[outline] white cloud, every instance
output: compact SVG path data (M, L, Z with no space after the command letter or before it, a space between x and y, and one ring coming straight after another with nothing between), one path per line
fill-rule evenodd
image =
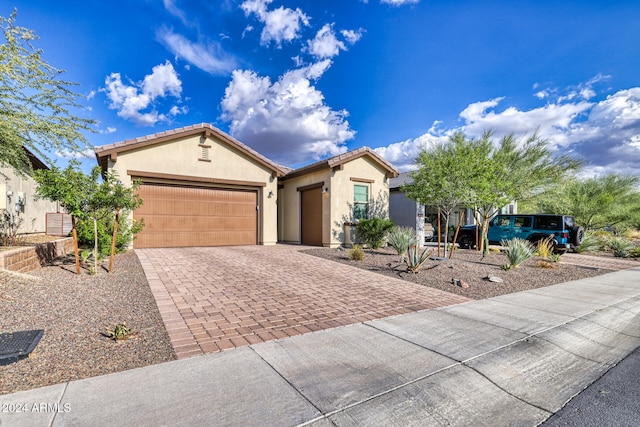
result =
M213 75L226 75L232 71L237 65L235 58L223 50L219 43L215 42L201 43L195 43L188 40L183 36L175 33L171 30L167 28L162 28L156 33L159 40L176 56L184 59L204 71Z
M344 43L336 38L336 35L332 28L332 24L325 24L317 33L314 39L308 41L308 51L315 57L319 59L331 58L338 55L341 50L346 50L346 47Z
M163 0L163 2L164 6L167 11L181 20L183 24L188 25L190 24L186 17L184 11L177 7L175 3L175 0Z
M165 114L159 113L156 109L156 103L161 99L169 97L180 99L182 89L181 82L171 63L167 61L152 68L152 73L146 76L142 82L127 84L123 82L120 73L111 73L105 80L105 91L110 102L109 108L117 110L120 117L140 125L152 126L159 121L165 121L169 117ZM168 114L173 114L173 106Z
M415 160L422 149L428 150L433 147L440 144L446 143L449 139L449 135L437 135L432 133L433 127L430 131L414 139L410 139L400 142L391 144L385 147L376 148L375 151L401 171L405 171L415 169Z
M570 98L566 96L558 96L557 100L544 106L525 110L509 106L500 111L495 108L504 102L504 98L495 98L487 101L472 103L459 114L464 123L460 126L447 130L447 135L455 131L461 131L472 137L479 137L485 130L494 130L496 139L511 133L518 138L529 136L537 131L539 135L549 141L551 147L559 153L573 155L585 161L584 176L614 172L624 174L640 175L640 86L616 92L599 101L593 101L593 96L589 93L591 101L586 101L585 97L577 96ZM395 143L375 150L401 169L410 168L417 154L426 141L440 141L445 137L443 132L431 130L416 139ZM591 90L594 79L578 87Z
M73 152L69 150L62 150L56 152L56 156L66 159L87 159L95 158L95 153L93 148L87 148L83 150L78 152Z
M352 45L359 41L361 38L365 30L361 28L357 29L359 30L342 30L341 33L342 35L348 43Z
M117 128L109 126L105 129L102 129L98 131L101 134L111 134L116 132L117 130Z
M380 0L380 3L384 4L388 4L394 6L402 6L408 4L416 4L421 0Z
M282 42L290 41L298 37L302 26L309 26L309 18L299 8L293 9L281 7L273 10L267 10L267 6L274 0L245 0L240 7L244 11L246 16L255 15L259 21L263 23L264 27L261 34L261 44L268 45L271 41L275 42L276 46L281 46Z
M289 71L275 82L252 71L237 70L233 72L231 81L226 89L224 98L222 102L223 118L231 122L230 130L233 135L273 160L291 165L297 163L339 154L346 151L345 142L353 138L355 133L349 126L346 110L336 111L325 105L323 94L314 87L312 82L318 79L331 66L331 61L326 60L310 66Z

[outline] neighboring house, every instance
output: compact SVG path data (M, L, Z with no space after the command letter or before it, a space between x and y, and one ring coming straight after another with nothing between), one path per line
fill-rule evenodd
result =
M424 239L424 227L425 223L430 223L435 227L437 227L438 208L432 206L424 205L407 197L401 187L414 183L409 172L402 172L398 177L391 179L390 186L389 209L389 216L396 225L415 228L417 234L419 239ZM461 206L452 210L449 222L449 226L455 228L460 222L462 227L462 225L475 224L474 210ZM517 202L515 201L499 211L502 213L517 213Z
M103 170L114 170L123 183L130 186L135 179L142 182L139 192L144 204L132 213L133 220L144 218L144 228L134 241L134 248L161 247L246 245L270 245L280 241L330 246L337 246L344 243L343 221L353 220L353 205L358 212L372 207L376 198L388 197L388 177L397 175L397 171L371 150L364 148L293 171L273 162L237 140L209 124L199 124L95 148L96 157Z
M59 212L57 203L45 199L39 200L35 199L37 184L30 175L30 171L25 170L23 174L19 174L11 166L0 167L0 221L8 221L18 225L18 233L22 234L33 233L44 233L46 229L46 214ZM32 170L49 169L46 165L27 149L25 148Z
M351 243L355 239L350 226L355 221L372 216L388 216L389 180L398 175L397 170L390 164L369 148L364 147L359 149L317 162L291 172L280 179L278 198L278 206L280 216L279 241L321 246L335 247Z

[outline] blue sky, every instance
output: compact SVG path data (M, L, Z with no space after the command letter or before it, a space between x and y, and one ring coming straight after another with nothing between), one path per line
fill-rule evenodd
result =
M96 1L3 0L0 15L8 16L14 7L18 9L17 25L35 30L46 61L66 71L65 79L80 83L76 90L87 97L82 114L97 120L96 133L86 137L97 146L202 122L209 122L277 162L292 168L366 145L373 148L403 171L410 168L420 148L441 142L456 130L474 137L491 128L498 137L508 132L522 138L538 130L558 152L583 158L587 175L611 172L640 175L640 4L636 1L529 1L325 0L321 1L263 0L130 0ZM86 165L95 165L93 157L84 160Z

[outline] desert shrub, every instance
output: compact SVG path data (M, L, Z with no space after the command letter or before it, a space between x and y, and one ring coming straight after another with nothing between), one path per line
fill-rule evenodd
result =
M362 261L364 258L364 251L363 251L361 246L357 245L354 245L352 249L349 252L349 259L353 261Z
M607 237L611 235L607 233L603 235L587 230L584 235L583 242L574 250L578 253L587 252L595 252L599 251L603 249L603 236Z
M631 250L629 252L629 256L635 258L636 258L640 257L640 246L636 246Z
M508 259L509 263L509 268L517 268L524 262L533 257L535 250L534 246L529 241L517 238L509 240L503 240L500 244L505 248L504 252Z
M631 240L640 240L640 230L633 228L629 228L624 234L625 237Z
M118 232L116 238L116 252L121 252L127 250L135 234L140 232L143 226L143 222L134 222L133 224L128 221L125 214L121 214L119 221ZM114 215L107 215L98 220L97 226L98 232L98 247L100 254L109 255L111 250L111 241L113 233L114 219ZM81 246L93 247L94 243L94 232L92 219L87 221L78 221L77 225L78 241Z
M378 249L383 245L387 234L394 226L393 222L389 219L378 218L374 217L369 219L363 219L358 222L357 228L361 241L371 249Z
M117 324L113 329L107 329L107 336L115 341L127 339L132 333L130 329L126 326L125 322Z
M422 266L429 258L433 252L434 249L422 248L415 245L408 248L407 253L405 258L409 271L413 272L414 274L418 272Z
M633 242L623 237L617 236L609 238L606 242L606 246L609 251L613 252L615 257L621 257L626 258L630 256L630 252L634 249L635 246Z
M553 254L554 250L554 237L549 235L548 237L537 242L536 255L543 258L549 258Z
M553 263L559 263L561 260L561 254L557 254L553 253L555 254L551 254L549 258Z
M405 256L409 247L417 245L417 238L414 229L407 227L401 227L397 226L389 231L387 238L387 243L396 250L396 251L403 260Z
M18 246L22 243L22 239L18 232L19 229L24 220L20 216L12 214L5 210L0 215L0 246ZM2 198L5 195L0 195Z
M549 260L545 259L541 260L540 259L536 265L539 268L553 269L557 268L557 264Z

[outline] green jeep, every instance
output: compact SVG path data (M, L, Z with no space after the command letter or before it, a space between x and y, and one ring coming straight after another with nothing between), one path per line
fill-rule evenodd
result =
M516 238L527 240L535 244L539 241L552 235L555 252L565 252L580 245L584 236L584 229L576 224L573 216L548 214L498 214L489 223L488 235L489 244L500 244L501 241ZM461 227L457 241L461 248L470 248L475 246L476 238L476 224Z

